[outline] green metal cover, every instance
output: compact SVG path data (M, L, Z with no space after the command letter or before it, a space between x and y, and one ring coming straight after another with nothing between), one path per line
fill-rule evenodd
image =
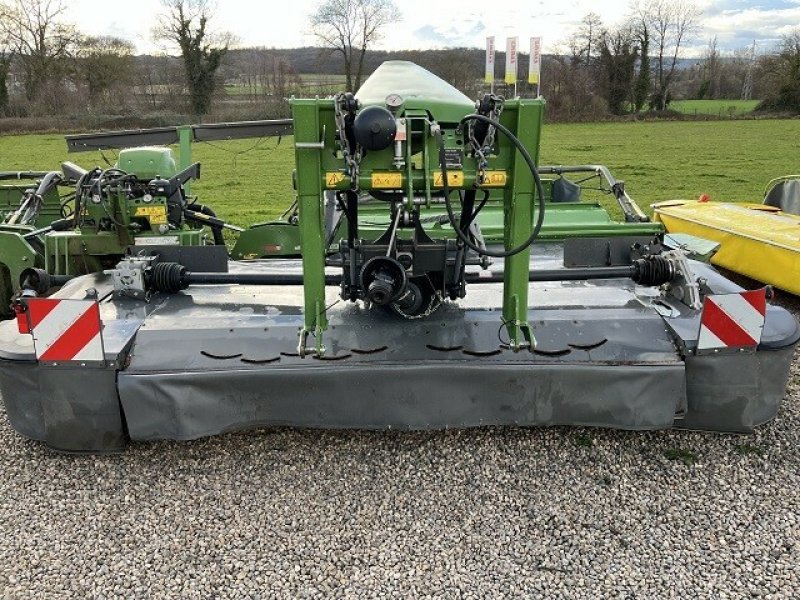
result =
M386 61L380 65L364 83L356 94L356 98L364 105L384 105L388 93L397 94L403 98L405 110L423 109L430 112L434 119L444 122L457 122L464 116L474 111L475 105L473 100L451 85L425 69L411 62L405 61Z
M141 147L130 149L120 150L116 167L128 173L136 175L139 179L170 178L177 173L176 161L170 148L163 147Z

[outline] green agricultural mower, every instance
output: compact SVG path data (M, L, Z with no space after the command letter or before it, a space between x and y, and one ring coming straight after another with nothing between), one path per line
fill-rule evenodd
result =
M18 286L22 272L30 268L44 268L44 245L40 230L54 222L62 222L70 210L70 187L75 184L60 172L46 172L27 171L23 172L0 172L0 318L12 317L11 299ZM61 195L66 188L66 194Z
M222 227L233 227L221 221L212 210L186 194L185 185L200 175L200 164L193 164L179 171L171 150L164 147L142 147L122 150L115 165L107 169L97 168L86 170L70 162L63 163L61 171L0 174L0 179L27 180L28 186L5 184L0 190L5 216L0 227L1 302L4 310L10 311L12 295L23 274L30 275L35 272L39 286L46 290L59 285L73 276L101 271L115 266L126 253L141 246L202 246L213 244L225 248Z
M645 430L675 427L747 432L777 415L800 328L789 312L768 303L769 290L743 290L669 238L637 206L604 166L539 167L538 150L545 104L541 99L506 99L488 94L475 102L417 65L396 61L383 64L354 95L292 100L296 196L288 218L243 231L233 260L219 260L219 246L142 244L135 240L119 262L65 281L57 291L44 290L45 269L27 271L15 300L16 320L0 324L0 390L13 428L58 450L117 451L130 440L189 439L247 427L270 426L388 429L424 429L494 425L583 425ZM598 203L582 201L580 183L585 177L597 182L618 201L623 217L614 221Z

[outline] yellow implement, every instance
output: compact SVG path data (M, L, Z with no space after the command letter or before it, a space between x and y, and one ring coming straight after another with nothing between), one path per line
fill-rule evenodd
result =
M748 204L702 201L687 201L677 200L658 203L653 206L657 220L661 221L669 233L685 233L718 242L722 246L712 258L712 263L790 292L800 296L800 217L782 211L776 207L760 204Z

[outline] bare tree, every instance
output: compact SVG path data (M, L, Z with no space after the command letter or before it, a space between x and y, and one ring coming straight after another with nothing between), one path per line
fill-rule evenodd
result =
M470 97L476 97L482 87L481 79L482 75L481 65L477 65L470 59L470 48L450 48L435 56L431 69L434 73Z
M777 53L763 57L760 61L761 77L766 89L767 98L758 106L759 110L779 111L800 114L800 29L797 29L783 37Z
M652 107L657 110L665 110L670 100L670 88L674 78L681 49L695 32L700 11L693 3L682 0L646 0L634 6L638 21L646 28L653 51L651 57L654 74L653 89L650 102Z
M310 19L315 36L327 48L342 55L346 80L346 88L350 91L357 91L361 84L364 67L364 58L368 50L381 36L385 26L400 19L399 11L392 0L325 0Z
M591 63L592 59L598 52L598 43L604 34L602 18L594 12L590 12L583 17L579 28L573 39L573 43L575 47L574 51L587 65Z
M183 70L182 59L168 56L146 56L139 57L134 61L133 74L135 84L131 88L132 96L137 100L139 104L153 110L163 109L173 112L185 101L184 86L182 80L184 76Z
M13 50L5 33L2 24L0 24L0 116L5 115L8 108L9 101L8 86L8 78L11 61L13 57ZM2 13L0 13L0 19L4 18Z
M62 0L8 0L0 3L0 35L21 66L27 101L40 100L40 93L48 83L63 82L68 60L72 55L79 36L76 29L71 25L63 22L65 7Z
M603 31L598 43L599 51L598 63L602 74L601 88L608 103L610 112L615 115L621 115L628 112L634 90L635 64L638 58L639 49L636 43L636 36L628 29L623 27L610 31Z
M544 57L543 70L546 75L543 79L541 93L548 99L548 115L558 120L572 121L598 118L607 114L607 106L605 100L593 92L595 76L581 61L579 55L571 53L574 48L570 40L568 47L555 47L552 55Z
M636 72L635 77L633 96L633 103L635 112L639 114L646 105L651 85L651 67L649 51L650 45L650 31L648 25L642 18L633 21L631 28L637 39L639 50L638 72Z
M717 47L717 38L716 36L709 41L709 45L703 56L702 64L702 80L696 96L700 99L716 99L720 97L720 82L722 74L722 62L719 51Z
M77 53L76 62L77 80L86 86L89 103L93 105L105 100L114 100L108 97L111 90L120 88L132 79L134 45L131 42L111 36L89 37L81 38Z
M596 95L596 74L593 67L597 59L599 44L603 31L603 24L601 18L596 13L589 13L584 16L578 29L568 38L566 43L569 49L569 66L570 76L574 81L574 92L579 94L582 98L581 102L585 102Z
M154 32L158 38L175 44L180 49L183 60L187 85L190 97L190 107L194 117L201 117L209 111L216 84L216 74L229 47L230 37L214 40L207 29L213 12L211 3L207 0L161 0L166 11L163 22Z

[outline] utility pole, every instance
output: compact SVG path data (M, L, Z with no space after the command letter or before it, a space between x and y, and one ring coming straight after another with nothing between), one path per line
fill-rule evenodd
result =
M756 51L756 41L754 40L751 50L749 63L747 67L741 98L743 100L752 100L753 73Z

